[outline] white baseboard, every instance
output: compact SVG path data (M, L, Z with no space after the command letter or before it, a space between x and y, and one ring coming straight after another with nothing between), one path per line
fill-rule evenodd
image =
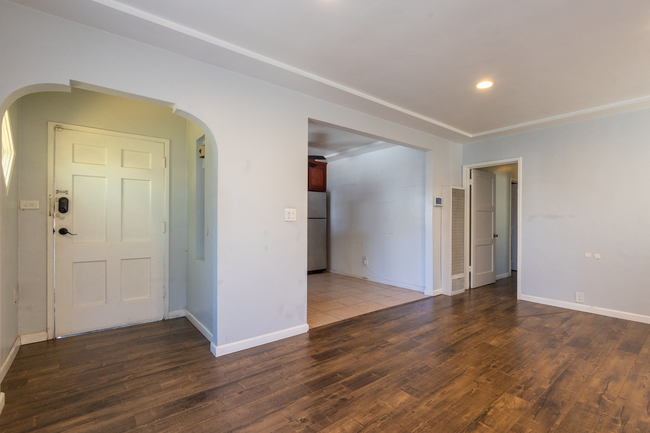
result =
M22 337L18 336L15 341L11 348L9 353L6 358L2 363L0 367L0 384L3 380L8 371L16 356L21 345L21 338Z
M496 280L497 280L509 277L511 276L511 272L507 272L502 274L496 275Z
M1 414L5 404L5 394L0 392L0 414Z
M627 320L649 324L650 324L650 316L645 315L641 315L634 313L625 312L616 310L606 309L598 307L592 307L592 312L595 314Z
M239 341L217 346L214 343L210 345L212 353L217 357L225 355L258 346L293 336L307 332L309 329L308 323L294 327L254 337Z
M181 309L181 310L170 311L168 314L168 318L171 319L182 317L186 317L186 311L185 309Z
M46 331L41 331L43 332L39 332L30 334L21 335L20 337L21 341L21 345L23 345L35 343L45 341L48 339L48 335Z
M351 277L370 281L393 286L412 290L417 291L422 293L426 290L424 287L407 283L381 279L382 278L368 276L358 275L351 273L343 271L335 270L329 270L330 273L332 273Z
M435 296L442 295L443 292L442 289L438 289L436 290L430 291L430 292L426 290L424 292L425 295L430 296Z
M185 317L211 342L213 341L213 336L212 332L195 317L190 311L186 310L185 311Z
M650 324L650 316L608 309L592 306L576 303L561 301L522 294L520 299L523 300L548 305L574 310L590 313L632 321Z

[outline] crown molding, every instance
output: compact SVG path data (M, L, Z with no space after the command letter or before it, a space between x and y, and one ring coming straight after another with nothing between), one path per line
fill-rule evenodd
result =
M94 2L113 9L161 26L219 47L284 70L318 82L391 109L462 135L466 137L472 137L472 134L404 108L322 77L233 44L163 18L151 14L113 0L91 0Z
M398 120L392 120L442 137L458 143L467 143L552 126L644 108L650 107L650 95L572 112L479 132L469 132L394 104L344 85L252 51L166 19L138 9L115 0L92 0L93 3L147 22L215 47L283 71L338 91L371 104L367 106L382 107L390 112L394 112ZM430 125L429 129L424 125Z

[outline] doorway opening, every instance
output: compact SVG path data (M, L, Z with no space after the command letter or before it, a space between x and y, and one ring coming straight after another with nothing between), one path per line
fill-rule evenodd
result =
M517 285L517 299L521 298L521 228L522 188L522 158L463 165L463 181L465 188L470 188L467 199L466 238L468 242L466 250L466 260L468 264L465 277L470 289L485 286L503 278L516 277Z
M510 268L511 272L517 272L518 242L518 231L519 227L517 222L518 220L518 181L512 178L510 180L510 229L511 233L510 240Z
M64 336L151 321L185 316L212 342L212 262L212 233L213 208L211 188L214 171L213 158L203 159L217 150L210 140L211 134L193 122L173 112L169 104L79 83L65 91L45 91L41 88L14 101L9 111L17 113L16 173L12 187L17 203L17 280L20 285L18 331L23 344ZM202 138L203 156L197 157L197 140ZM201 166L200 176L194 176ZM205 182L197 188L200 179Z
M320 122L310 121L307 170L314 173L309 175L308 228L308 277L308 323L311 328L324 325L367 313L425 298L425 277L427 270L425 252L426 237L425 206L426 152L410 148Z

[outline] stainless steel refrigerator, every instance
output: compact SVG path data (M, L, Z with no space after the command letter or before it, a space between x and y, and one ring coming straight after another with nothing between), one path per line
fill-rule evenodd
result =
M327 269L327 196L325 192L320 192L308 191L308 272L323 271Z

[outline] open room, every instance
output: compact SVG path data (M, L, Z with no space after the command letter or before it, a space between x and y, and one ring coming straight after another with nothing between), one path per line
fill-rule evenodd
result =
M425 193L426 165L425 152L397 145L314 122L309 123L308 273L308 325L312 328L421 299L429 295L425 294Z
M639 179L650 159L650 3L636 0L516 1L427 0L422 2L253 0L247 2L148 0L0 0L0 393L0 432L435 432L650 432L650 298L643 272L650 258L647 189Z

